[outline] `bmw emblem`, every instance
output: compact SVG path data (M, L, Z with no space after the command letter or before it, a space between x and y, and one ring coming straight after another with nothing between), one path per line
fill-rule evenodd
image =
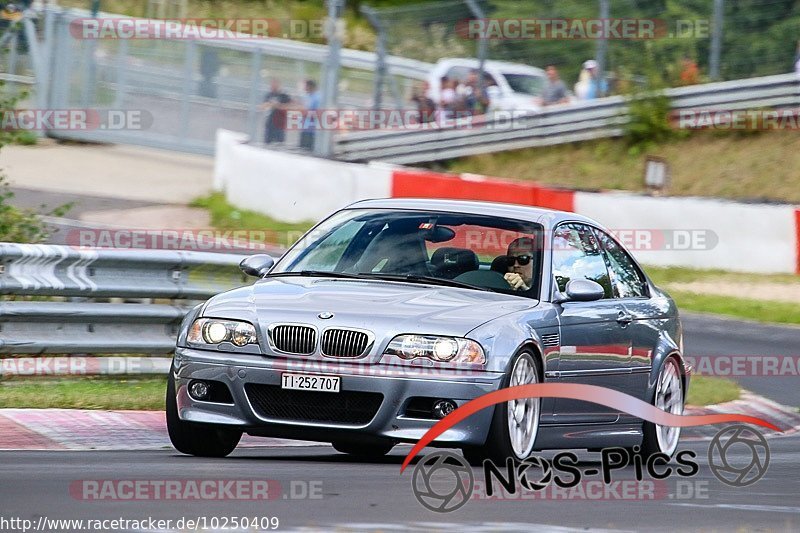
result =
M328 319L333 318L334 314L330 312L323 312L318 315L318 318L325 320Z

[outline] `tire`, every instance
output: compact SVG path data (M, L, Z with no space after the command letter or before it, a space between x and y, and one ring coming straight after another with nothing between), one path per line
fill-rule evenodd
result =
M479 465L486 459L490 459L497 465L505 465L507 458L511 457L514 461L519 462L529 457L535 448L536 437L538 433L541 404L541 398L526 398L511 402L504 402L496 405L486 442L482 447L468 447L461 450L470 464ZM541 374L534 355L530 351L526 350L519 353L514 359L502 383L502 388L519 385L541 383ZM512 438L512 426L520 428L523 423L529 427L519 439ZM516 405L516 415L510 418L509 404Z
M662 364L651 404L673 414L682 414L685 400L685 392L679 364L675 357L670 357ZM677 449L681 431L680 427L661 426L645 421L643 425L643 440L641 452L646 458L657 453L666 455L672 458Z
M333 442L332 445L335 450L339 452L358 457L373 458L382 457L389 453L394 446L394 443L381 443L361 444L355 443L338 441L340 442Z
M202 457L224 457L228 455L236 448L242 435L242 431L218 426L193 423L180 420L178 413L174 378L172 369L170 369L166 397L166 416L168 433L172 444L176 450L184 454Z

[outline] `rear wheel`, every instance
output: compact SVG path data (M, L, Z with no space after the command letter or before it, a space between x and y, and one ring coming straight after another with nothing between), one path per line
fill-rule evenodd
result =
M184 454L205 457L224 457L230 454L236 447L242 435L242 431L224 427L187 422L180 419L178 413L174 378L172 369L170 369L166 397L166 416L168 433L172 444L176 450Z
M684 407L684 398L683 381L681 376L679 364L676 358L670 357L663 364L659 375L653 400L653 405L659 409L675 415L682 415ZM672 458L677 448L681 431L681 427L663 426L646 421L643 426L644 437L642 447L642 453L647 457L656 453L662 453Z
M381 457L389 453L394 446L392 443L382 443L360 444L349 442L333 442L332 445L334 449L342 453L357 456L370 458Z
M508 457L521 462L530 456L534 448L539 426L541 398L521 398L496 405L488 437L483 447L470 447L463 450L465 456L470 463L478 464L487 458L500 465L504 464ZM541 382L540 372L533 354L526 350L516 356L503 382L503 388L532 384Z

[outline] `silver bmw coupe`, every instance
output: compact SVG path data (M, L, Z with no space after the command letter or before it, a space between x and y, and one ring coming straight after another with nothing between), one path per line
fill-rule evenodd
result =
M198 456L226 456L234 450L243 434L329 442L340 452L362 456L386 455L396 443L415 443L439 420L468 401L505 387L546 382L598 385L623 392L673 414L682 414L689 373L682 352L682 330L676 306L667 294L657 288L612 233L590 219L571 213L495 203L421 199L384 199L357 202L323 220L276 261L265 255L254 255L241 262L242 271L259 279L254 284L219 294L188 314L182 325L169 378L166 401L169 436L177 451ZM555 398L522 398L482 410L444 432L433 445L460 448L469 459L525 460L535 449L641 447L643 453L675 454L680 428L657 425L593 402Z

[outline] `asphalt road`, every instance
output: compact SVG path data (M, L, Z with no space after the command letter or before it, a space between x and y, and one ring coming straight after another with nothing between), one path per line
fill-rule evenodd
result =
M428 511L415 500L411 488L412 470L400 475L400 464L408 447L398 447L388 458L364 463L324 447L269 448L237 450L230 458L219 460L184 457L171 450L127 452L0 452L0 531L14 531L2 518L122 519L172 519L206 517L278 517L281 530L364 531L414 530L419 531L507 531L608 529L665 531L688 530L726 531L731 530L800 531L800 434L770 439L771 462L764 478L748 488L728 488L713 475L706 460L709 442L684 442L681 447L698 453L699 473L690 479L670 478L659 487L655 498L627 498L624 489L608 491L609 499L597 500L577 494L548 499L471 500L461 509L445 514ZM683 312L686 354L691 356L774 355L800 357L800 328L778 327ZM159 482L179 480L210 480L276 480L280 486L270 484L270 494L277 499L264 502L231 498L219 501L198 501L155 499L86 501L76 489L85 481L112 481L133 480ZM748 389L785 405L800 406L800 389L797 376L733 376ZM582 469L598 469L599 454L579 453ZM736 446L728 458L736 464L750 459L749 449ZM615 472L615 479L633 479L633 467ZM303 498L303 492L319 490L319 497ZM482 471L474 469L475 478L482 481Z
M749 488L733 488L722 484L707 467L708 442L691 442L680 447L698 452L699 474L678 482L675 477L665 480L666 490L655 490L655 499L626 499L623 490L607 492L609 499L600 501L577 497L543 500L496 500L474 499L450 514L428 511L416 501L411 489L412 469L400 475L400 464L408 448L397 448L388 458L364 464L326 447L253 449L237 451L227 459L203 459L181 456L170 450L141 452L0 452L0 516L36 519L40 516L69 519L172 519L206 517L278 517L281 531L295 529L380 531L412 529L422 531L527 531L563 528L666 531L685 530L796 531L800 529L800 464L796 458L800 435L771 439L771 461L764 477ZM277 499L265 501L185 501L164 500L85 501L75 485L83 480L276 480L281 489L269 492ZM582 469L600 467L599 454L579 453ZM732 462L749 461L750 451L743 447L728 457ZM633 467L613 472L614 480L633 479ZM301 495L308 486L318 496L312 499L292 499ZM484 480L481 470L474 469L475 480ZM701 494L688 497L689 488Z
M800 327L766 325L758 323L683 312L684 338L685 345L684 350L688 356L733 356L742 355L759 357L776 356L790 356L794 361L793 369L797 369L800 358ZM790 371L782 375L761 375L723 376L735 380L746 389L782 404L794 407L800 407L800 376ZM724 372L730 368L728 359L720 368ZM745 374L751 374L749 363L744 366Z

